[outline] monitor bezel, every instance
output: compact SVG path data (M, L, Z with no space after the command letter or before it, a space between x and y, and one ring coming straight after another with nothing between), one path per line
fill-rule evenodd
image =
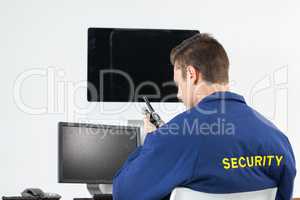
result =
M141 138L140 127L132 126L122 126L112 125L96 124L84 123L64 122L58 122L58 183L76 183L97 184L112 184L113 180L108 180L102 179L96 180L72 179L68 179L64 178L63 173L63 160L62 162L63 157L62 152L62 144L63 146L62 135L63 135L62 128L66 126L71 127L80 127L95 128L99 128L99 126L103 127L104 128L113 128L118 129L123 128L128 130L134 130L137 132L136 137L136 147L140 146L141 144Z

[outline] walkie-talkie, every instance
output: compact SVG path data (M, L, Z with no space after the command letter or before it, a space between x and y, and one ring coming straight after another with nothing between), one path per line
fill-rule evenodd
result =
M145 108L144 109L144 114L149 114L150 116L150 122L154 125L155 125L156 128L158 128L164 124L164 122L159 115L155 112L148 99L146 96L143 96L143 98L148 108L149 109Z

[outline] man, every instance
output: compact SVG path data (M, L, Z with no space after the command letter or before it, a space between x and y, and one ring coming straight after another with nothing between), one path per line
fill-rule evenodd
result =
M178 97L188 109L157 129L150 123L148 118L144 119L147 135L143 146L130 155L128 159L114 177L113 186L113 195L115 200L159 200L169 195L175 187L186 187L198 191L210 193L228 193L252 191L277 187L276 200L290 200L292 196L294 178L296 174L295 159L288 138L269 121L252 108L247 105L243 97L229 91L228 80L229 61L226 52L219 42L207 34L198 34L184 41L171 51L171 61L174 66L174 80L178 87Z

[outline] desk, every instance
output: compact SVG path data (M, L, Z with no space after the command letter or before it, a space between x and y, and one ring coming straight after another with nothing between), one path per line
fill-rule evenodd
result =
M75 198L72 200L113 200L113 199L112 195L104 195L106 196L102 196L100 197L101 196L94 198Z

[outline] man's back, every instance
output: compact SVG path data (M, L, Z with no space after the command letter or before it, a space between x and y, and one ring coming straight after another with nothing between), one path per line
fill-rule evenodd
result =
M196 117L186 117L191 122L199 119L200 128L197 133L202 136L197 140L200 149L199 158L197 165L198 171L196 169L193 179L188 183L185 186L201 191L215 193L222 193L241 192L276 187L280 181L284 172L289 172L291 181L294 177L295 173L294 157L288 139L271 123L254 110L247 105L242 97L233 93L227 92L225 93L217 93L204 99L197 107L204 112L200 113L195 109L190 113ZM202 114L206 111L211 111L216 108L217 110L214 114ZM201 123L203 128L205 123L208 123L209 131L201 128ZM290 189L293 187L289 185Z
M227 193L259 190L267 188L278 187L277 199L289 199L293 188L292 184L296 173L293 153L287 138L271 123L249 107L241 96L230 92L218 92L204 98L193 108L179 115L157 130L147 135L144 146L133 153L114 178L114 199L145 199L159 199L170 193L174 188L179 186L210 193Z

